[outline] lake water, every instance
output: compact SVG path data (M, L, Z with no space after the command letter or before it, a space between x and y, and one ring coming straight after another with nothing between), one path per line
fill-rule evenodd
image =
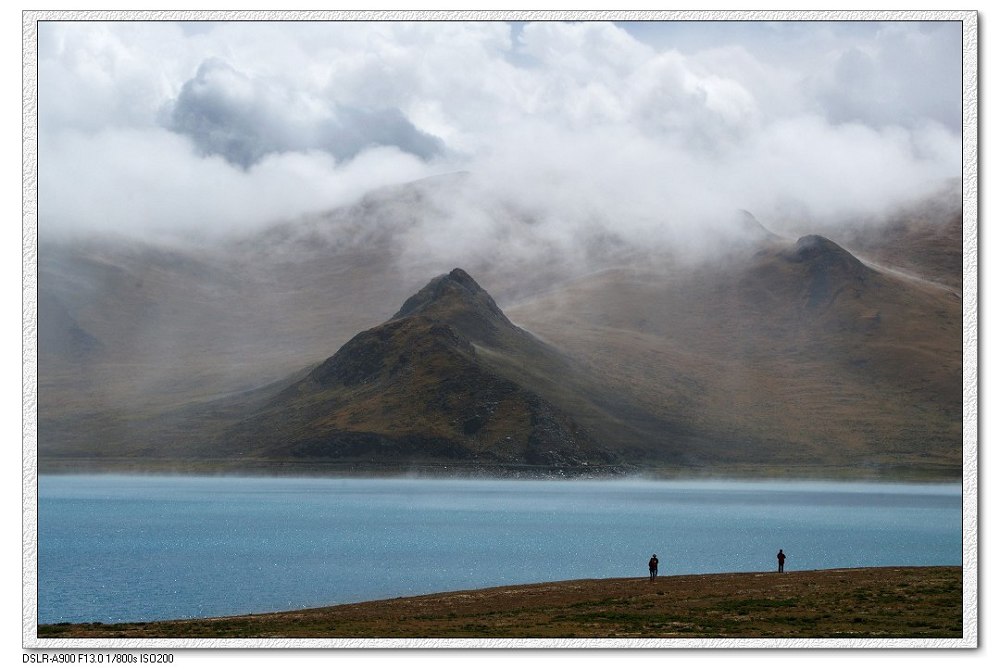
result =
M787 554L786 570L887 565L961 565L962 556L961 486L800 482L498 481L391 479L312 479L137 476L41 476L38 491L38 622L132 621L256 613L498 585L584 578L647 576L646 562L653 552L660 556L660 575L774 570L779 547Z

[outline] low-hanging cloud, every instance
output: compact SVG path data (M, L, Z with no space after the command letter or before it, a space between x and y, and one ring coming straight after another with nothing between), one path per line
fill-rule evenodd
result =
M488 158L473 164L462 189L445 189L432 194L435 204L432 214L407 231L406 260L447 264L450 258L489 258L499 249L526 262L555 256L567 261L589 262L587 241L612 237L632 247L650 249L662 245L696 260L739 238L745 231L734 222L736 208L746 209L777 232L801 233L813 225L825 228L844 222L876 221L915 199L932 194L960 169L957 139L937 124L912 132L896 128L880 130L858 124L831 126L818 116L785 119L755 131L744 140L706 151L692 151L688 142L652 141L624 127L594 129L583 139L574 130L526 125L498 133L498 147Z
M271 223L296 218L351 202L358 194L387 185L424 177L427 167L420 160L393 147L372 148L342 166L324 151L269 154L247 169L216 156L200 157L187 139L163 129L146 130L120 129L90 134L73 133L42 139L40 151L48 177L39 181L40 233L50 233L49 224L58 225L57 231L76 233L95 232L165 237L208 231L224 234L244 232Z
M659 41L626 26L603 23L387 23L218 23L202 31L184 31L174 24L141 27L72 23L43 25L44 53L40 58L40 231L101 228L127 233L250 229L350 202L373 188L457 170L470 172L461 189L445 189L426 215L405 231L404 254L460 263L462 254L555 252L572 256L584 240L610 235L639 244L657 241L696 251L726 232L714 223L741 207L766 222L798 217L830 221L879 215L935 189L941 180L961 176L961 31L955 26L921 23L795 26L793 31L749 23L724 36L690 23L684 40L670 39L671 23ZM56 101L85 89L79 108ZM118 75L144 86L119 86ZM934 87L917 85L928 76Z

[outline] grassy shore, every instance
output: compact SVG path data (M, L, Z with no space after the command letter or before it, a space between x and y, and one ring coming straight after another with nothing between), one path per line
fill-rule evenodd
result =
M737 573L659 577L654 583L645 578L579 580L454 592L297 611L216 618L139 623L39 625L38 638L72 637L217 638L578 638L772 637L935 638L962 637L962 571L960 567L886 567L774 573Z

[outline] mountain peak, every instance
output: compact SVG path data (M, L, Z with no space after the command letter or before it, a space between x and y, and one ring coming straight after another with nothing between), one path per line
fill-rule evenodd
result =
M792 263L802 266L808 279L808 306L828 304L847 287L851 287L856 295L875 273L848 251L828 238L818 235L807 235L798 239L793 248L788 249L783 256Z
M843 248L831 240L821 235L815 234L811 234L800 237L796 242L794 251L797 260L808 260L826 254L843 254L847 253Z
M446 275L442 275L439 279L455 282L473 292L485 292L466 271L460 268L455 268Z
M813 234L804 236L798 239L794 247L786 253L786 257L793 262L825 267L839 267L842 271L860 275L863 275L871 271L852 254L841 246L824 236Z
M736 214L736 227L739 233L743 235L747 240L754 242L774 241L779 237L765 227L751 212L743 209L739 209Z
M465 336L475 339L481 338L492 339L490 334L496 332L498 327L516 328L507 318L489 294L463 269L455 268L450 272L432 279L427 285L407 300L391 320L395 320L420 315L436 320L445 321L458 327Z

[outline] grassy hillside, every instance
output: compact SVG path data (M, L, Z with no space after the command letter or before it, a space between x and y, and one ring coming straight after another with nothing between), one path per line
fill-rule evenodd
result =
M869 268L827 239L809 237L797 243L773 243L747 259L730 259L726 266L682 271L610 270L569 283L510 310L512 317L538 336L558 344L608 381L607 385L653 415L670 417L690 434L687 464L766 463L791 466L817 462L871 471L892 471L911 464L946 477L959 475L961 446L961 301L948 289L905 279Z

